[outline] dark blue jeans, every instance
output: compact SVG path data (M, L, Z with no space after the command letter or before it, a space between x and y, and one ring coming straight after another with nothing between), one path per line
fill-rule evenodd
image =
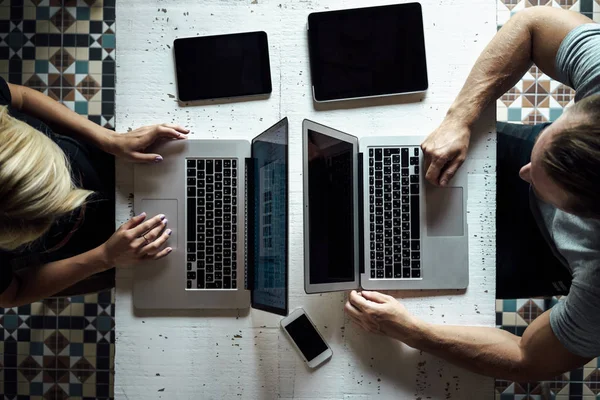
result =
M536 138L549 123L530 126L497 122L497 170L496 275L496 297L500 299L505 298L521 298L562 295L567 293L572 279L570 272L553 254L550 246L542 234L529 206L529 184L519 178L519 170L530 161L531 152ZM565 289L557 289L553 282L562 281L565 285Z

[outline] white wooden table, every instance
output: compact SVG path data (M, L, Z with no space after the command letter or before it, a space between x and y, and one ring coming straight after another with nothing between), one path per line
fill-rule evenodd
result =
M358 136L426 134L437 126L462 85L477 56L495 33L495 2L491 0L422 0L430 87L422 101L387 100L370 102L368 107L315 110L311 97L306 31L308 12L387 3L383 1L333 0L122 0L117 3L117 130L122 132L138 126L164 122L179 122L192 130L192 138L252 138L286 115L290 121L290 308L305 307L333 349L333 359L315 372L308 369L279 328L279 318L254 309L248 313L202 311L140 314L131 307L132 270L118 268L116 296L116 353L115 398L120 399L347 399L493 399L493 380L473 374L391 340L358 330L343 314L345 293L306 295L303 289L303 255L301 141L301 120L306 117ZM495 322L495 146L494 113L492 109L482 117L466 168L470 170L468 211L470 256L470 284L467 292L397 292L409 310L425 320L436 323L493 326ZM173 40L178 37L246 31L261 30L268 32L274 93L266 100L232 103L223 102L194 107L180 107L174 97L176 93L172 49ZM117 164L117 212L119 225L128 219L131 211L132 175L131 165Z

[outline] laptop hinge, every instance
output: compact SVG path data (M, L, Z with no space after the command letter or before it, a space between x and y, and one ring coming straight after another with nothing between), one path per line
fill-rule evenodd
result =
M363 153L359 152L357 156L358 168L358 231L359 259L359 273L362 274L365 272L364 261L364 209L363 205L364 191L363 166Z
M244 231L245 239L245 274L244 278L245 282L244 287L248 290L253 290L254 283L255 239L255 230L256 200L254 195L255 191L254 189L255 181L254 177L255 173L255 160L251 158L245 158L245 208L244 212L245 216L245 227Z

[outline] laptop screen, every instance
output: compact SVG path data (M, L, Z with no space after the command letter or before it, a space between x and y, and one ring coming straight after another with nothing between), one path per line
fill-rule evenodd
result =
M287 316L288 304L287 244L288 196L287 178L288 172L288 121L284 119L254 139L252 143L252 156L254 163L254 217L253 284L251 296L252 307Z
M310 267L309 280L310 284L325 284L347 282L351 282L355 280L354 240L355 236L354 227L354 217L353 184L354 180L353 157L353 144L309 129L308 134L308 170L309 194L308 198L309 214L309 225Z

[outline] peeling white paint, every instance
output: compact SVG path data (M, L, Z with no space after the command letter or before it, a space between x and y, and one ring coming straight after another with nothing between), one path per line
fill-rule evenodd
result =
M307 296L303 291L301 121L306 117L358 136L428 133L437 126L462 85L477 56L496 31L495 3L488 0L423 0L430 88L422 102L400 104L399 100L372 101L368 107L316 110L312 104L306 38L306 19L309 12L390 2L349 0L246 0L242 1L120 0L117 5L117 65L116 122L118 131L125 132L127 128L162 122L176 122L192 129L192 138L251 138L286 115L290 120L290 263L291 269L290 308L305 307L334 351L331 361L315 372L308 369L278 327L279 318L259 311L221 313L214 311L178 312L138 315L131 303L131 270L120 268L117 274L116 309L116 358L115 395L117 399L336 399L343 400L390 399L493 399L493 380L473 374L388 339L367 334L354 327L343 314L344 293ZM469 170L470 285L466 292L396 292L410 311L430 322L494 326L495 320L495 158L494 111L484 114L466 166ZM181 107L173 97L176 92L171 43L178 37L246 31L265 30L269 36L273 89L270 99L244 102L209 102L193 107ZM131 211L132 173L130 164L117 163L117 223L127 221Z

